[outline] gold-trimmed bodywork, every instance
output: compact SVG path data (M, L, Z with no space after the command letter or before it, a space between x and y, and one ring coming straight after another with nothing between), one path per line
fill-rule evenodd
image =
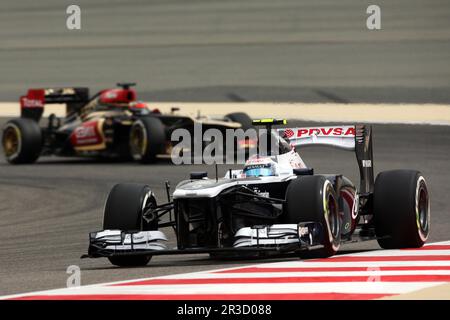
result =
M97 125L96 127L97 131L100 136L101 140L101 143L91 145L75 146L74 145L74 150L77 152L90 151L100 151L106 149L105 137L103 131L103 125L105 121L105 119L100 117L97 121ZM92 122L95 119L91 119Z

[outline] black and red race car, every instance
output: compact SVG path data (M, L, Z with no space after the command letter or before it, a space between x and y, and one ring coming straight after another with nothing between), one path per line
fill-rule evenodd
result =
M12 164L33 163L42 155L81 156L132 159L146 163L152 162L160 155L170 155L174 144L170 139L172 132L180 127L193 132L195 124L201 124L203 131L212 128L221 130L242 128L246 130L252 126L251 118L245 113L231 113L219 119L201 116L178 115L178 108L173 108L169 114L163 114L157 109L153 110L137 99L136 91L132 87L135 83L118 83L118 88L102 90L90 98L88 87L64 88L29 89L27 95L20 98L21 117L9 120L3 128L2 143L7 161ZM66 118L60 119L53 114L49 116L47 125L42 127L39 124L46 104L66 104ZM249 141L238 141L236 147L247 148Z

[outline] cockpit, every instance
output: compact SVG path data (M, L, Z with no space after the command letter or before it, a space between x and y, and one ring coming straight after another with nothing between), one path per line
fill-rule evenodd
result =
M271 176L275 176L277 175L276 164L270 160L266 163L256 164L249 164L244 167L243 172L244 173L246 177L252 177Z

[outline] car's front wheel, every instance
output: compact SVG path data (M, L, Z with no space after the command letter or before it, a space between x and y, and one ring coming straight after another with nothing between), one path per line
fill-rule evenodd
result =
M156 206L156 201L149 186L138 184L117 184L112 189L109 194L105 205L103 227L104 230L119 230L133 232L147 230L157 230L157 221L147 223L143 218L143 214L152 206ZM147 264L152 256L115 256L107 258L112 264L123 267L138 266L143 266Z

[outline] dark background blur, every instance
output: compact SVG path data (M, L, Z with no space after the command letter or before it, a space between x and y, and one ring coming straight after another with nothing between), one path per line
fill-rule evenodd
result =
M262 0L258 1L172 0L155 1L139 0L122 1L114 0L86 0L82 1L50 0L1 0L0 8L0 101L14 101L29 87L72 85L88 86L98 89L112 86L118 81L136 81L142 99L162 101L287 101L354 102L427 102L450 103L450 0L344 0L284 1ZM81 8L82 29L73 31L66 28L66 9L69 4L78 4ZM381 31L370 31L366 28L367 8L370 3L381 6Z

